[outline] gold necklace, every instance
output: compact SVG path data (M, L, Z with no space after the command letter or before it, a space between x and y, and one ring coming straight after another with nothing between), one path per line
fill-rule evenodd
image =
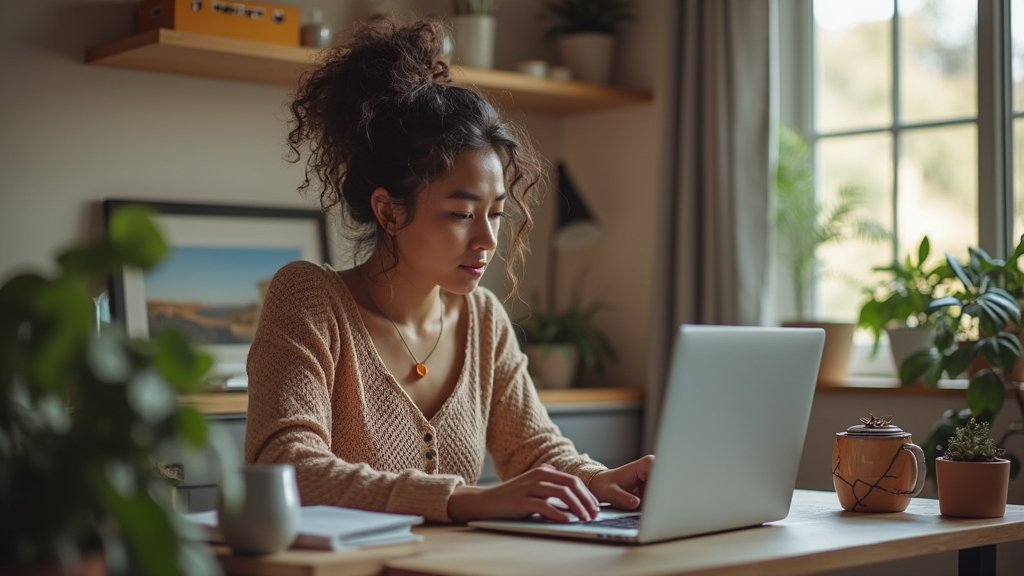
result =
M443 334L444 326L443 318L444 316L444 307L443 300L439 290L440 313L439 318L440 328L438 336L433 346L426 356L421 361L416 358L398 326L390 317L376 302L371 293L369 296L371 301L377 309L392 325L395 329L407 351L414 361L414 370L419 378L423 378L429 373L426 363L435 351Z

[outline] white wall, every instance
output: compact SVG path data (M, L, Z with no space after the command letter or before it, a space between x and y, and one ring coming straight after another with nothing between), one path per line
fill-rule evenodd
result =
M288 88L84 65L85 49L133 34L136 2L107 0L21 0L5 3L5 17L0 20L0 55L5 79L0 86L0 279L26 267L47 267L56 249L102 230L96 203L109 196L158 200L316 207L316 198L304 199L295 190L302 177L301 167L284 162ZM570 119L515 113L509 115L524 124L548 159L565 158L605 232L598 245L564 258L559 283L560 292L567 295L579 270L588 270L585 296L606 298L616 304L599 322L611 335L623 359L594 384L643 386L647 375L645 348L653 248L653 221L661 134L656 105L651 105ZM668 33L670 2L640 2L639 21L629 29L620 58L618 75L625 84L658 91ZM539 0L518 1L501 4L495 67L509 69L522 59L555 59L553 47L543 39ZM354 21L378 9L403 13L446 14L449 1L336 2L323 0L289 1L302 8L320 7L339 35L344 35ZM542 207L532 241L536 255L530 263L521 296L543 291L551 197ZM500 293L505 292L504 270L495 269L485 283Z

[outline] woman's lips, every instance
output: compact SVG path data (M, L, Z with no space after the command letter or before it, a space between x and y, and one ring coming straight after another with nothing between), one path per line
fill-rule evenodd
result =
M469 274L475 277L482 277L486 268L486 263L474 263L476 264L464 265L460 265L460 268L467 272Z

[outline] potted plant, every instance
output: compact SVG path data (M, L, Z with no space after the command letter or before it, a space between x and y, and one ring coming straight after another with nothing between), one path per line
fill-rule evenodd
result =
M872 354L876 353L883 331L888 335L894 366L897 371L907 357L914 352L928 348L934 337L934 323L930 306L932 301L945 294L945 286L952 277L952 272L945 263L929 267L925 265L930 253L930 239L925 235L918 246L916 263L909 253L902 262L898 260L887 266L876 267L873 271L884 274L876 285L865 289L867 298L860 310L857 325L869 330L875 339Z
M943 376L954 378L967 371L969 381L966 395L968 410L948 410L922 446L930 461L945 450L957 427L965 425L972 417L990 424L1001 411L1008 391L1013 393L1020 412L1020 419L1009 427L996 445L1003 447L1010 437L1024 433L1024 395L1019 384L1011 377L1023 350L1018 333L1021 315L1020 305L1010 292L996 284L1005 277L1006 261L990 257L982 248L970 247L968 262L961 263L948 254L946 259L957 285L951 294L938 298L931 303L930 309L936 313L935 336L931 347L911 355L900 367L900 380L905 386L920 379L927 386L935 387ZM1013 477L1019 472L1020 462L1014 455L1007 453Z
M541 18L551 22L545 37L557 39L558 47L563 65L570 68L575 78L585 82L606 84L610 81L616 42L615 34L619 25L634 20L634 8L632 0L546 0Z
M178 443L198 449L206 444L209 434L204 416L192 408L180 406L176 394L197 391L213 359L194 350L179 332L164 332L151 341L131 340L115 327L97 331L90 285L125 265L146 268L162 259L168 248L144 211L127 207L111 219L108 237L60 253L53 276L23 272L0 285L0 519L0 572L43 573L92 569L102 573L180 574L219 571L205 545L178 519L172 507L172 488L166 477L174 467L160 467L158 459L163 450Z
M603 371L606 360L616 360L617 356L606 334L594 324L594 318L605 306L599 302L584 306L577 292L568 308L562 312L534 312L517 322L519 343L529 359L530 371L538 387L547 388L564 388L574 384L580 365L584 370L599 374ZM540 310L536 304L533 309Z
M493 67L494 57L496 22L494 13L502 0L453 0L452 37L453 46L452 63L471 67L488 69Z
M936 459L936 476L940 513L949 516L975 518L995 518L1004 516L1011 468L1010 461L1000 457L1004 452L990 435L989 425L972 418L965 424L956 428L943 457Z
M845 380L855 326L854 322L822 322L811 319L808 289L819 265L817 255L820 248L855 238L878 240L887 238L888 234L880 224L859 214L864 202L862 191L852 186L841 186L837 201L829 205L819 202L816 195L810 150L805 140L792 129L779 125L779 155L775 175L776 199L776 239L780 244L779 254L788 271L793 295L795 319L784 323L791 326L811 326L823 328L827 334L819 374L819 381L840 382Z

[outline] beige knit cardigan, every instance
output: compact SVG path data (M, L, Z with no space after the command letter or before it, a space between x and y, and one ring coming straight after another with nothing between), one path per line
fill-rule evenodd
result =
M388 512L417 514L433 521L448 521L447 500L458 485L476 483L481 473L486 449L491 455L500 478L509 478L545 463L588 481L604 467L576 450L551 421L537 395L505 309L491 292L480 287L466 297L469 317L464 366L451 395L433 417L428 421L383 365L347 286L336 271L306 262L288 264L274 276L264 300L258 328L248 358L249 397L244 459L249 463L291 463L295 466L302 505L325 504Z

